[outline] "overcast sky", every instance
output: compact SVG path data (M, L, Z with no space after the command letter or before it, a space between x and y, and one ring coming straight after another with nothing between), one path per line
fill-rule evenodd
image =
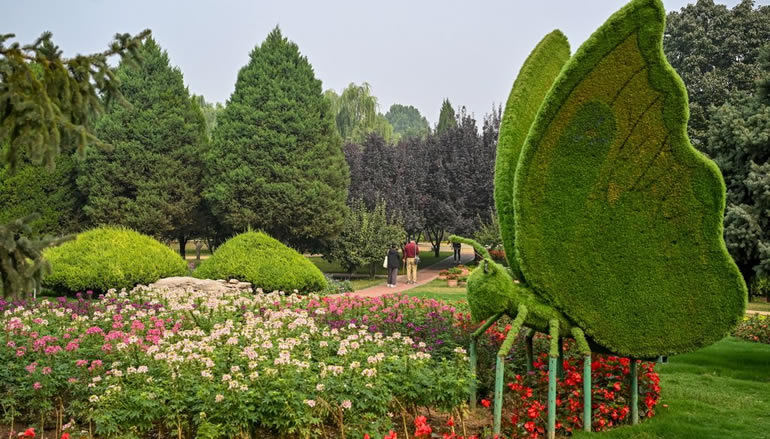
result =
M395 0L380 2L358 0L258 1L254 0L184 1L156 0L113 1L103 0L0 0L0 33L16 33L18 42L29 43L47 29L53 32L55 41L67 55L103 51L116 32L136 33L146 28L151 29L155 38L168 53L172 63L180 68L191 92L204 95L207 100L225 102L232 93L238 70L246 63L251 49L262 42L271 29L279 25L284 35L297 44L314 68L324 87L339 91L351 82L369 82L384 114L393 103L416 106L433 125L437 122L441 101L448 97L454 106L463 105L479 119L495 105L505 101L519 67L530 51L545 34L558 27L567 35L574 50L605 20L627 0L501 0L497 1L415 0ZM667 11L676 10L695 0L664 0ZM721 0L732 8L739 0ZM755 4L770 5L770 0L758 0Z

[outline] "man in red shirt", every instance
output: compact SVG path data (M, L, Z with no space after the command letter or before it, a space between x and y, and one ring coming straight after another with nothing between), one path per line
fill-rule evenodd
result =
M407 283L416 283L417 279L417 267L416 258L419 254L419 249L413 240L409 240L404 249L404 257L406 260L406 265Z

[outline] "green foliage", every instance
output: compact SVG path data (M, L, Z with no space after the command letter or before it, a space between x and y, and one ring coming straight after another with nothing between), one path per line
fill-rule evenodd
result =
M425 138L430 132L430 126L426 118L420 114L419 110L412 106L406 106L399 104L393 104L385 115L387 119L393 127L394 133L401 138L408 137L412 137Z
M482 220L480 216L477 218L480 225L474 236L474 239L486 248L493 251L503 245L503 242L500 230L499 216L494 212L490 212L489 221Z
M385 201L379 201L373 210L368 210L361 200L354 200L339 237L331 243L329 252L325 256L328 260L337 262L349 273L354 273L358 267L370 267L370 275L374 276L376 267L381 266L385 255L391 243L399 244L405 241L406 235L400 223L387 221Z
M50 262L52 270L43 280L43 286L64 293L90 290L102 292L112 288L120 289L124 288L128 289L138 284L148 284L165 277L186 275L187 271L185 262L168 247L150 237L126 228L112 226L96 228L79 234L75 240L67 242L58 247L46 249L43 255Z
M81 152L89 142L105 146L88 131L90 117L102 110L102 97L107 101L119 99L118 82L107 62L109 57L118 55L126 62L137 60L137 48L150 31L144 31L134 38L127 34L116 35L115 40L105 52L92 55L79 55L69 59L64 58L48 32L29 45L22 46L18 43L5 44L15 35L11 34L0 34L0 154L0 168L7 168L13 173L22 158L30 159L34 164L44 163L50 170L63 145L76 145ZM33 241L25 237L33 232L32 223L38 216L28 215L23 218L0 226L0 277L3 287L2 295L27 293L40 284L48 266L42 257L42 250L61 241L48 239Z
M325 290L327 283L323 274L304 256L264 233L250 231L233 237L217 248L211 257L203 261L195 271L193 276L204 279L236 279L252 283L254 288L261 288L267 292L278 290L288 292L295 290L305 293Z
M393 127L387 118L378 112L379 108L378 100L371 92L371 86L364 81L360 86L351 82L339 96L334 90L328 90L323 94L329 102L334 115L337 129L344 142L361 143L372 133L376 133L388 142L392 142L396 140Z
M341 228L345 213L349 172L334 125L334 116L308 61L299 51L297 45L287 40L276 27L263 43L251 52L249 63L241 69L232 95L214 130L211 149L207 157L204 196L214 214L224 227L237 232L251 227L261 229L280 240L300 249L320 248L323 241L335 237Z
M496 156L494 191L495 204L500 223L499 228L509 265L517 279L522 277L515 255L515 222L513 197L514 193L514 179L519 156L530 127L546 94L564 65L570 57L570 48L567 39L560 31L556 30L545 36L526 59L518 74L508 99L501 124Z
M457 123L455 115L455 111L447 98L442 103L439 119L435 132L439 135L447 131L448 130L457 126Z
M34 212L39 216L29 224L31 236L39 237L44 235L59 236L78 231L84 220L81 209L81 203L75 183L76 173L76 159L69 155L59 156L56 168L47 170L30 163L20 164L14 172L0 168L0 224L12 221Z
M102 109L100 96L104 96L109 101L120 97L117 87L119 83L107 62L109 57L119 55L124 62L136 63L138 46L150 34L147 30L134 37L127 34L117 34L109 49L102 53L90 55L79 55L69 59L62 58L60 49L52 41L50 32L45 33L31 44L23 46L16 42L7 47L5 43L13 38L15 34L0 34L0 131L0 145L5 145L0 164L14 168L24 153L35 163L41 163L53 168L54 160L60 151L63 140L71 139L81 153L89 142L105 146L88 131L90 117Z
M600 345L620 354L641 357L687 352L719 340L740 320L746 305L746 287L737 268L727 252L722 235L724 185L717 167L692 148L686 135L687 99L683 84L661 53L665 13L659 0L635 0L614 15L590 37L563 69L541 107L521 154L515 179L516 250L523 275L536 292L561 310Z
M770 5L754 7L754 0L743 0L731 9L715 1L698 1L668 14L664 43L664 51L674 69L680 74L688 90L690 115L688 133L695 146L702 150L708 143L713 106L720 106L737 93L753 91L760 67L758 60L760 49L770 41Z
M84 211L93 225L119 224L158 238L170 240L187 237L200 231L200 219L202 158L207 146L204 119L198 106L191 98L179 70L170 66L168 54L150 37L139 51L143 59L141 68L132 68L123 62L115 72L121 83L119 89L130 106L112 105L96 124L95 133L103 140L115 146L111 151L90 149L79 171L77 183L85 199Z
M770 101L763 100L762 84L770 80L770 51L766 51L760 63L762 67L761 78L755 95L737 94L733 99L714 110L707 132L706 152L712 156L723 172L728 190L728 204L725 219L725 238L728 249L736 261L747 281L751 283L755 276L767 276L770 272L770 196L770 124Z
M198 105L203 115L206 126L206 135L210 140L213 129L216 127L218 117L224 112L224 106L218 102L215 103L207 102L203 96L192 95Z

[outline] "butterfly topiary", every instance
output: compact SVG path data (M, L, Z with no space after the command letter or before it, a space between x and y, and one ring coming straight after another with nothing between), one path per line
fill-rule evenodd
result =
M682 81L666 60L661 46L666 13L660 0L633 0L604 23L570 58L567 40L558 30L546 36L523 64L507 103L500 130L495 172L495 200L510 270L492 261L485 249L468 239L450 238L474 245L484 260L468 279L468 299L474 319L492 321L504 313L514 318L513 328L500 353L505 356L521 326L552 334L551 356L556 358L560 337L574 337L590 365L590 348L642 359L687 352L713 343L725 336L744 314L747 298L745 282L724 246L722 223L725 200L725 185L717 166L693 148L686 133L688 115L687 96ZM495 427L499 431L497 408Z

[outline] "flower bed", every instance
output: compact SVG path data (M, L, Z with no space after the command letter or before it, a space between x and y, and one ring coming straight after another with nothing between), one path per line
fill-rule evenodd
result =
M770 320L766 315L758 314L744 317L743 321L733 330L733 335L748 341L770 344Z
M44 423L57 436L68 430L74 437L213 437L231 436L281 437L393 437L411 429L447 433L447 437L485 437L491 418L490 408L471 414L465 405L470 377L466 351L473 326L468 315L442 302L399 295L378 298L259 295L232 292L204 295L193 292L162 292L142 288L132 294L111 292L99 300L84 298L8 303L0 301L1 323L7 331L0 353L4 368L0 369L0 396L6 424L18 430ZM506 389L506 418L519 417L519 422L506 424L507 433L519 437L533 425L535 434L544 426L544 409L525 419L535 401L544 398L543 367L532 375L524 375L521 342L514 349L507 374L516 377ZM503 323L492 327L479 343L480 394L490 399L493 357L509 328ZM568 418L574 414L568 393L581 391L570 374L559 388L563 395L559 414L564 430L579 426ZM628 406L618 390L615 402L602 400L609 411L594 415L597 426L604 418L606 428L625 421L628 416L612 417ZM600 366L594 372L615 378L596 377L595 393L615 386L624 376L617 370ZM619 359L595 364L626 368ZM523 399L518 392L525 390L532 387L532 396ZM548 341L537 337L538 350ZM576 360L568 356L567 371Z

